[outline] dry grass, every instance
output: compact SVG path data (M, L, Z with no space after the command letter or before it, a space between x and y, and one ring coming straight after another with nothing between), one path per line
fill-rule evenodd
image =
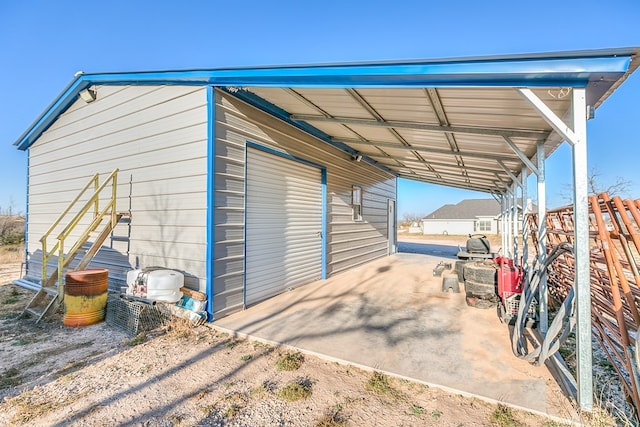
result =
M25 424L30 422L71 404L75 401L89 394L89 390L79 393L61 393L57 395L55 399L48 397L46 393L41 393L39 386L29 391L11 399L12 406L17 408L17 412L12 416L11 422Z
M384 395L389 396L395 398L404 398L403 394L394 388L391 383L391 379L383 373L376 371L371 374L371 375L365 384L366 389L380 395Z
M24 257L24 244L17 244L15 245L6 245L0 246L0 264L4 264L17 263L23 261Z
M194 326L190 320L171 316L168 321L164 324L164 328L168 335L174 338L187 339L196 337L197 334L194 330Z
M279 370L288 371L293 371L299 369L302 365L304 361L304 356L299 352L287 352L279 358L280 359L276 362L276 366Z
M346 425L348 421L348 418L344 416L342 412L344 408L342 404L338 404L326 412L324 416L319 419L315 425L315 427L340 427Z
M306 399L312 395L312 381L307 378L299 378L294 381L288 384L278 392L278 396L283 399L292 402L297 401L302 399Z
M519 427L524 425L515 418L515 411L509 407L502 405L498 405L496 409L491 413L489 417L489 421L495 425L501 427Z

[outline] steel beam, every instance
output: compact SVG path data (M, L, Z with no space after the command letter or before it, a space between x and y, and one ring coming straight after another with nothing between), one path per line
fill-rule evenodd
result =
M505 237L503 245L503 256L511 258L512 256L512 209L511 205L513 200L512 195L513 187L507 187L504 196L504 200L503 215L505 219L504 228L503 230Z
M547 256L546 245L546 194L545 171L545 151L544 142L538 142L537 147L537 163L539 172L537 175L537 201L538 233L537 237L538 241L538 265L543 266ZM546 334L548 330L548 303L547 274L546 270L542 270L538 296L539 302L539 329L542 334Z
M348 144L356 144L367 145L375 147L386 148L408 151L418 151L436 154L440 154L456 156L460 156L483 159L509 161L518 161L517 157L502 154L468 151L460 151L454 152L448 149L444 149L420 146L415 145L407 146L386 142L381 142L368 140L364 140L352 138L332 138L332 142L336 142Z
M424 175L433 174L435 178L440 179L444 182L451 180L463 182L471 184L475 184L477 186L482 186L483 182L487 181L481 179L479 180L475 178L472 179L467 177L460 172L447 172L439 171L435 172L431 171L423 171L420 173ZM481 180L482 182L477 182Z
M436 180L431 178L417 175L405 174L400 174L399 177L413 180L425 182L431 184L440 185L457 188L477 191L492 194L499 194L500 192L495 188L488 187L484 187L466 183L458 183L440 180Z
M512 258L515 262L517 259L519 254L518 235L518 223L519 225L518 216L518 188L520 184L519 180L514 180L512 186L513 189L512 194L512 247L513 249L512 254L513 254Z
M573 157L574 207L574 234L575 274L574 285L577 310L576 344L578 392L578 403L583 410L591 411L593 407L592 339L591 320L590 270L589 255L588 185L587 174L586 92L584 88L574 88L572 93L573 129L574 140L572 153Z
M544 103L531 89L525 88L518 88L519 93L525 97L541 115L553 129L557 132L568 142L573 145L576 139L575 128L573 130ZM586 114L586 107L580 114ZM573 91L578 90L578 88L574 88Z
M481 179L481 182L477 182L477 180L465 179L465 177L459 173L455 173L439 172L436 174L430 171L424 171L416 175L421 175L428 179L428 173L434 174L432 179L436 179L444 183L453 182L457 182L472 185L479 188L483 188L483 184L487 181ZM487 188L491 188L487 184Z
M525 153L521 151L511 139L507 136L503 136L503 139L506 143L530 170L537 174L537 169L531 160L527 157Z
M522 187L522 185L520 181L516 175L511 172L501 160L498 160L497 162L512 180L512 182L518 186L518 187Z
M523 242L522 245L522 261L520 265L524 266L528 266L528 250L529 248L528 243L529 231L526 220L527 216L528 200L528 187L527 183L528 173L529 169L525 166L523 166L521 172L522 205L521 232Z
M431 166L438 167L442 167L455 169L459 169L461 168L481 173L485 173L493 176L496 172L496 170L487 168L472 166L464 166L464 167L449 163L433 161L429 160L428 162ZM409 164L413 162L420 162L413 159L406 159L388 155L389 156L383 156L384 159L399 160ZM376 157L377 155L372 154L368 153L362 153L369 157Z
M503 194L500 199L501 209L500 229L501 239L501 247L502 251L501 255L506 256L505 250L506 246L506 229L505 227L506 221L505 217L506 215L505 196Z
M476 127L468 126L452 126L428 124L419 122L397 121L384 121L372 119L368 119L341 117L334 117L328 118L324 116L314 115L292 114L289 118L294 121L317 122L324 122L340 124L347 124L378 127L406 129L413 129L440 132L458 133L482 135L488 135L514 137L537 139L547 137L547 131L518 130Z

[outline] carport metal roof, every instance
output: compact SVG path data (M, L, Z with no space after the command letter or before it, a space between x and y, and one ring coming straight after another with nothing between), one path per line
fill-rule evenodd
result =
M538 99L559 118L568 117L571 111L571 88L585 88L587 105L596 109L637 66L638 48L626 48L541 54L373 63L147 72L78 74L72 82L15 143L19 149L26 149L76 100L80 91L94 85L151 84L211 85L224 88L235 95L299 127L356 157L390 171L399 177L496 194L504 194L525 166L534 171L537 143L544 142L545 157L550 155L564 139L532 106L531 99Z

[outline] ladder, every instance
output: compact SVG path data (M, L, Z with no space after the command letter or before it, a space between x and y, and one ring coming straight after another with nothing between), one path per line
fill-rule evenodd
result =
M64 270L78 255L82 256L75 269L81 270L87 267L118 223L130 214L116 212L117 168L100 185L99 180L99 174L95 174L87 183L76 197L49 228L40 240L42 247L42 273L40 286L25 286L37 291L24 310L21 315L28 314L32 315L37 323L49 314L55 312L62 302L64 297ZM65 253L65 242L83 221L90 221L78 238ZM55 238L56 242L51 249L47 249L49 236L57 229L61 228L64 220L66 224L60 233ZM88 199L75 215L68 219L72 210L86 194ZM100 196L106 189L112 190L104 207L100 208ZM47 272L49 259L57 255L57 267L51 272ZM89 249L83 249L83 245L92 240ZM16 282L27 282L22 279Z

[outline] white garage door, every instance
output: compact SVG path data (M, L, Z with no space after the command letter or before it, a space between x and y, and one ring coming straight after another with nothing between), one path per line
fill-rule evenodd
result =
M294 287L320 279L322 274L322 178L321 169L250 147L247 154L246 242L246 295L245 304L250 305Z

